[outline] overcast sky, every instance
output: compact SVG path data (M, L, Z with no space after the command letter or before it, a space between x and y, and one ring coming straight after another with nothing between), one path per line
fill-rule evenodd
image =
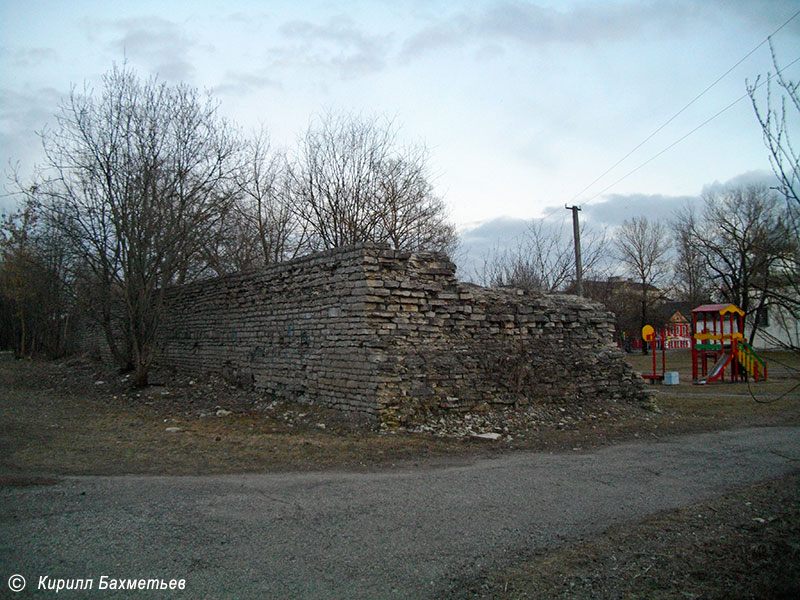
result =
M462 232L481 226L503 239L524 219L550 214L552 218L569 218L564 203L584 205L584 216L613 223L628 215L666 215L676 204L697 196L706 185L767 173L770 168L749 98L742 101L631 176L612 184L745 94L745 83L773 69L766 43L611 173L589 185L800 10L798 0L533 1L529 2L402 0L358 2L270 1L71 1L1 0L0 5L0 162L19 162L23 174L40 158L37 132L45 126L72 85L96 85L104 71L125 60L142 75L157 74L164 80L210 89L221 102L221 112L246 128L267 125L275 144L291 147L314 116L328 109L394 117L405 140L429 147L437 192L445 198ZM773 36L774 47L783 65L800 57L800 15ZM791 80L800 79L800 61L785 71ZM10 208L8 197L0 199L0 210Z

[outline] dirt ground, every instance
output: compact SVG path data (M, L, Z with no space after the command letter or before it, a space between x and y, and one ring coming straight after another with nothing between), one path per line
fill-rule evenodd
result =
M5 476L92 474L197 474L278 470L359 469L469 460L482 456L521 450L547 451L584 450L632 439L755 425L783 425L800 423L800 377L796 370L797 358L790 355L774 355L768 382L696 386L688 382L688 353L668 355L667 370L680 370L680 386L653 386L657 411L625 403L549 403L518 410L494 411L463 417L442 417L428 426L388 431L349 421L334 411L278 401L235 388L214 377L199 378L166 371L153 371L150 388L134 390L128 378L79 357L64 362L8 361L0 363L0 469ZM647 357L629 355L635 367L641 368ZM487 433L495 434L496 440L475 437Z
M599 536L553 551L541 552L507 569L483 574L468 582L447 598L542 599L668 599L676 598L786 600L800 597L800 472L787 478L737 490L711 501L664 513L640 523L614 527Z
M47 485L66 475L119 474L201 474L264 471L430 467L516 451L582 451L628 440L758 425L800 425L800 358L786 353L768 353L770 381L691 385L688 351L667 354L667 370L680 373L680 386L652 386L656 410L622 403L545 404L520 411L489 412L459 419L445 417L421 429L388 431L349 421L333 411L278 401L235 388L214 377L197 378L167 371L154 371L149 389L133 390L128 378L81 358L62 362L10 361L0 362L0 485ZM465 582L460 597L535 598L567 597L584 598L767 598L793 597L800 584L798 553L800 542L799 475L784 480L733 492L717 501L666 514L633 526L608 530L604 535L537 556L502 572L477 574L474 581ZM650 369L650 357L628 355L638 370ZM493 433L497 439L477 438L477 434Z

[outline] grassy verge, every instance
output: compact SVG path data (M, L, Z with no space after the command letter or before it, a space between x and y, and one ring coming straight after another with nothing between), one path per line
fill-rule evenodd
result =
M622 441L752 425L800 424L800 390L789 391L799 380L791 369L770 365L771 380L765 383L694 386L687 382L688 356L669 355L668 370L680 361L681 385L655 387L658 414L626 406L608 407L598 406L563 415L550 406L551 421L509 421L510 429L497 441L397 432L387 433L346 422L336 413L305 406L271 402L217 382L203 382L173 377L142 392L132 391L124 379L80 360L64 364L30 361L0 362L0 472L8 477L22 475L53 476L75 474L189 474L341 468L354 469L413 465L441 461L462 461L493 454L523 450L543 451L584 450ZM751 389L764 400L790 392L774 403L757 403L750 394ZM636 368L648 357L630 355Z
M262 414L234 414L224 417L188 417L154 408L150 411L125 405L125 401L52 391L34 390L16 387L5 391L0 412L0 471L9 474L205 474L255 471L321 469L336 467L353 468L387 464L398 461L459 454L465 444L452 440L429 439L422 436L380 436L366 432L349 432L341 435L307 427L292 427L284 421Z
M800 597L800 473L786 478L737 490L714 500L667 512L639 523L613 527L600 536L554 551L545 550L508 568L484 574L459 586L447 594L447 598L540 599L640 598L657 599L677 598L730 599L786 599Z

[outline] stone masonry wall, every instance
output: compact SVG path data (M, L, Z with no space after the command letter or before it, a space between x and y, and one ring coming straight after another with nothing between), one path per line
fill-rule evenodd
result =
M378 402L383 421L422 421L430 414L445 410L469 411L481 406L516 405L539 401L578 402L591 398L602 401L645 401L644 382L623 359L622 352L612 343L614 316L598 303L574 296L529 294L519 290L492 290L456 281L454 266L444 255L383 252L377 263L366 268L372 294L368 298L368 323L377 330L380 343L381 382Z
M444 255L432 253L412 254L366 245L320 253L260 270L201 282L170 290L164 323L161 362L192 371L221 373L248 387L279 397L321 404L389 423L419 422L441 411L467 411L484 406L515 405L539 401L579 402L586 398L633 401L646 400L643 382L624 361L621 353L612 343L613 317L599 304L573 296L525 294L518 290L491 290L456 281L454 265Z
M167 307L162 334L162 351L159 362L192 371L220 373L246 387L253 387L280 398L319 403L332 407L373 416L378 414L375 399L378 386L378 371L371 348L374 332L368 328L364 318L364 299L369 290L362 263L367 258L363 249L350 249L317 254L258 270L194 283L169 291L166 300Z

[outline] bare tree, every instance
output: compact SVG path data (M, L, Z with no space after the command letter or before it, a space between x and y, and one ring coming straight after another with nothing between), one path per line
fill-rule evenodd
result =
M157 335L162 316L165 287L190 277L200 250L227 211L232 200L232 184L239 148L231 127L217 116L217 103L185 84L170 86L154 77L142 81L127 67L115 67L104 75L102 89L98 95L88 88L81 95L74 90L57 115L57 128L42 135L48 170L37 195L44 213L60 230L90 273L97 300L96 313L116 360L135 368L135 385L144 386L157 349ZM113 314L120 300L124 306L122 332L114 329Z
M32 224L34 217L30 210L24 210L12 215L5 216L0 226L0 290L0 300L2 304L2 317L7 326L3 328L2 342L6 347L14 347L20 356L25 356L29 350L31 336L29 330L32 308L32 300L36 292L32 269L36 259L30 241Z
M770 163L779 182L782 193L791 203L800 206L800 154L793 144L790 133L793 124L800 116L800 82L789 80L784 74L778 63L774 48L770 43L775 74L767 73L765 106L760 106L758 89L762 86L758 76L753 84L747 84L747 90L763 134L764 142L769 152ZM775 98L774 84L778 89L779 98Z
M787 227L781 199L776 193L762 185L750 185L721 188L712 188L703 195L705 206L702 220L689 220L685 215L677 221L694 250L703 256L706 275L711 283L717 297L736 304L745 311L751 324L750 337L751 343L759 326L755 314L783 302L791 306L791 298L782 296L781 292L793 272L786 268L797 254L797 239Z
M5 216L0 221L0 347L13 348L21 357L43 352L52 357L62 355L67 349L67 332L74 304L74 294L71 275L71 258L57 231L42 220L31 205L27 203L14 214Z
M752 85L747 83L747 90L760 126L773 171L779 182L779 188L786 201L786 213L783 218L783 226L794 240L800 239L800 155L790 136L790 131L795 131L800 117L800 82L788 80L779 64L774 48L770 42L773 66L776 72L767 74L765 99L761 100L759 89L761 85L760 76ZM796 324L800 316L800 251L795 251L793 256L784 257L779 262L776 270L783 281L774 287L772 296L778 308L778 314L785 336L785 340L773 339L777 344L790 347L796 351L800 348Z
M625 220L617 233L616 244L619 259L627 271L640 284L640 327L647 325L648 308L654 299L653 288L657 283L661 282L667 273L669 268L667 256L670 246L665 227L661 223L648 221L647 217L635 217L630 220Z
M484 285L495 287L514 287L537 292L552 292L567 290L574 274L574 253L571 229L551 224L542 219L534 219L529 225L516 247L504 250L497 248L483 259L483 263L477 276L477 280ZM607 253L607 242L604 234L582 226L581 235L584 243L583 260L584 272L590 277L598 275L597 271Z
M458 238L454 225L447 219L447 209L442 199L435 195L426 167L427 158L425 150L417 149L406 149L406 156L389 158L382 163L380 172L378 201L376 207L379 217L376 239L402 250L433 250L442 251L452 255L458 244Z
M307 249L307 237L289 202L287 188L286 163L284 155L272 149L267 131L263 127L243 143L240 162L234 175L232 189L233 198L222 215L213 231L206 238L200 254L203 260L195 266L202 271L216 276L255 268L290 259Z
M427 156L424 149L400 146L392 122L329 113L309 127L301 143L301 148L289 167L289 191L294 211L309 237L309 244L313 249L332 248L367 241L386 243L403 250L453 250L457 244L457 233L448 219L444 202L434 195L426 163Z
M698 216L692 206L688 206L676 213L676 218L670 223L674 237L676 254L673 266L673 286L681 300L691 303L696 306L707 300L711 297L712 289L706 267L706 262L695 238L697 227Z
M259 264L265 265L293 258L305 249L307 240L306 230L295 214L289 201L289 194L286 170L286 160L283 155L272 150L267 132L263 127L249 141L245 151L246 157L237 176L237 182L239 194L235 207L243 231L247 231L257 243L259 248Z

